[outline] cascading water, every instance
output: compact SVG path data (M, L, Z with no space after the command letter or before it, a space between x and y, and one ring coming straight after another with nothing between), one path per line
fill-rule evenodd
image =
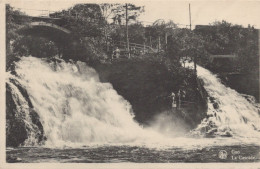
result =
M197 71L198 77L203 80L205 88L209 96L208 105L208 111L207 113L209 117L204 119L195 131L196 132L208 132L208 134L227 136L252 137L260 138L260 123L259 108L249 101L239 93L232 89L223 85L219 79L209 71L199 66L198 65Z
M27 99L25 98L19 89L19 88L16 81L11 77L13 76L9 76L9 81L7 81L7 87L10 91L11 93L12 101L15 103L12 105L16 107L12 109L15 113L16 120L15 123L19 123L22 125L22 130L26 130L27 132L26 136L23 136L22 133L18 134L21 136L16 136L16 139L26 139L24 143L22 144L27 145L27 144L32 145L37 145L39 137L42 133L42 132L41 128L32 122L32 113L33 113ZM13 131L9 131L13 133L15 129L17 133L17 127L14 127ZM17 124L13 125L21 127ZM14 120L14 116L13 119L11 120Z
M260 125L258 108L252 103L254 99L246 97L223 85L217 77L202 67L198 67L198 77L202 79L209 97L207 117L186 137L182 135L177 138L174 134L165 136L161 130L167 130L167 123L181 131L183 121L176 119L180 123L171 124L174 116L159 114L159 118L154 122L153 126L143 128L133 120L133 115L130 104L115 92L110 83L101 83L95 70L81 62L69 63L57 59L53 61L31 57L22 57L15 65L13 71L7 73L7 124L7 142L13 143L8 145L15 148L7 147L7 162L134 162L215 162L219 160L219 150L228 152L227 161L234 162L233 155L241 161L240 156L247 161L254 162L260 159L259 152ZM166 126L157 130L156 125L161 126ZM232 152L242 152L236 156ZM210 136L212 138L198 137L198 136ZM230 137L219 137L221 136L232 136ZM24 147L15 147L20 145Z
M198 141L191 138L177 138L179 139L168 138L150 129L144 129L137 123L133 120L133 115L130 104L120 96L117 93L109 83L100 83L97 72L82 62L68 63L62 60L49 61L48 59L41 59L33 57L22 57L21 60L15 63L15 75L8 72L8 77L7 82L12 90L12 94L15 98L20 109L20 114L24 114L25 118L23 118L28 132L28 137L24 144L27 145L36 145L36 140L32 139L39 134L37 127L28 116L30 107L28 101L20 94L15 85L11 85L13 80L17 81L27 91L33 107L38 114L46 139L45 146L60 146L64 145L73 146L78 146L94 144L105 144L136 143L168 145L172 146L174 145L187 146L187 144L203 144L202 140ZM259 137L260 122L259 119L258 108L248 101L241 95L235 91L221 84L220 80L207 70L198 66L198 77L204 81L204 86L208 93L209 97L207 113L209 117L204 119L200 125L192 132L196 134L205 132L213 134L214 136L225 135L252 137Z
M39 114L41 122L43 126L45 135L47 139L46 145L68 145L71 143L81 143L85 144L92 143L122 143L127 142L131 143L146 137L147 133L133 119L133 115L131 111L131 105L120 96L116 92L109 83L103 83L99 82L99 78L95 70L87 66L81 62L73 63L66 63L61 60L60 63L56 62L48 62L39 58L29 57L23 57L20 61L16 63L15 71L17 76L9 74L9 79L16 79L27 91L34 107L36 112ZM21 105L28 106L25 102Z

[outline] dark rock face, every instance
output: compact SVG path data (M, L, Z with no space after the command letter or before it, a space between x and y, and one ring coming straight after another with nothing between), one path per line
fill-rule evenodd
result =
M116 91L127 100L131 103L136 120L140 123L144 125L148 124L152 121L154 117L163 112L171 112L177 114L178 118L183 119L190 127L190 129L196 127L206 115L207 107L206 101L200 96L195 78L189 77L185 80L188 80L183 84L184 75L176 73L174 74L162 63L157 61L141 60L136 60L126 60L116 61L111 64L102 64L94 66L99 74L101 81L111 83ZM185 92L187 101L192 101L196 104L189 105L185 105L185 107L177 111L172 109L172 99L171 94L172 92L177 93L180 89Z
M27 134L23 120L21 118L17 118L16 111L16 105L12 97L11 89L9 85L7 83L6 85L6 145L9 146L13 146L15 147L19 145L24 142L27 138Z
M147 63L139 61L131 61L127 60L127 61L114 62L113 64L109 65L100 65L100 67L95 67L100 76L101 81L108 82L112 84L114 89L122 96L131 103L134 112L136 120L141 123L146 123L154 115L159 112L165 111L171 108L171 99L169 96L174 87L170 72L168 72L167 68L157 63L150 62Z
M170 114L175 114L176 119L180 119L187 124L189 130L196 127L206 115L207 105L205 98L201 95L206 91L202 92L203 84L200 88L195 78L191 76L187 77L187 73L171 72L166 65L161 62L145 60L123 60L109 64L98 64L93 66L98 72L102 82L110 82L115 90L127 100L131 103L136 121L144 125L148 125L154 118L154 117L163 112L170 112ZM26 89L15 79L10 78L6 86L6 145L15 147L16 146L23 145L33 135L35 141L29 145L43 143L46 139L42 125L38 115L35 111ZM193 104L183 105L181 109L177 110L172 108L172 99L171 94L173 91L176 95L180 90L185 94L181 101L193 102ZM15 67L10 67L12 75L18 76L15 71ZM30 125L28 127L28 121Z
M34 144L43 142L45 139L44 134L43 127L39 119L39 117L37 113L36 113L30 100L27 91L20 85L18 81L12 79L9 81L11 82L6 84L6 146L9 146L16 147L23 144L25 141L30 135L32 133L35 135L34 138L36 142L32 143ZM17 87L19 94L14 91L14 87ZM27 123L32 123L29 127ZM26 113L28 113L27 117ZM21 97L23 98L18 98Z
M259 90L259 74L257 73L253 74L229 74L220 76L221 79L226 78L226 83L230 88L234 89L240 93L242 93L254 96L255 97L257 102L259 103L260 100L259 95L260 94Z

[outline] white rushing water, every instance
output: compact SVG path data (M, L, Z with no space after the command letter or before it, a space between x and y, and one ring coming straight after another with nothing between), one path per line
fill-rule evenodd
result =
M31 57L23 57L16 65L16 71L19 77L17 80L26 88L36 112L39 114L47 139L46 145L66 145L72 143L115 143L134 142L141 138L145 138L146 132L133 120L133 116L130 104L120 96L116 92L109 83L103 83L99 82L99 78L95 70L80 62L74 64L61 61L61 63L48 63L42 59Z
M211 126L211 130L215 132L215 134L220 135L230 135L242 137L253 137L260 138L260 123L259 108L249 101L244 97L240 94L234 90L222 84L220 80L216 76L206 69L199 66L198 65L197 70L198 77L203 80L205 88L208 94L212 98L208 100L208 110L207 114L211 117L204 119L200 125L199 125L197 130L199 130L206 126ZM215 104L215 106L212 105Z
M38 128L35 124L32 123L32 120L30 116L30 106L29 106L27 101L22 94L18 87L9 81L7 81L7 83L10 87L13 101L14 101L14 103L17 107L16 118L23 119L25 127L28 133L27 134L28 138L26 139L24 144L37 145L36 135L39 135L40 133L39 129Z
M46 146L56 146L76 144L87 145L93 143L108 144L135 143L140 142L145 143L163 140L164 144L188 146L186 144L203 144L203 141L193 140L191 137L189 141L184 138L180 138L173 140L164 137L160 134L150 130L144 129L137 123L133 119L133 115L130 104L114 90L111 84L107 83L101 83L95 70L81 62L71 63L67 63L61 60L60 63L56 62L47 62L46 60L33 57L22 57L20 61L16 63L16 69L17 77L9 73L9 77L18 80L27 91L34 107L40 118L47 139ZM207 114L213 116L206 119L198 126L197 131L211 123L215 124L218 133L229 131L238 136L246 136L255 137L259 136L259 116L257 108L250 103L243 97L239 93L224 86L214 75L204 68L198 67L198 76L204 81L206 89L209 95L214 98L219 107L217 110L213 108L212 103L208 103L209 109ZM210 140L213 145L215 141ZM26 123L30 125L30 120ZM202 139L208 143L208 140ZM31 138L26 142L30 142Z

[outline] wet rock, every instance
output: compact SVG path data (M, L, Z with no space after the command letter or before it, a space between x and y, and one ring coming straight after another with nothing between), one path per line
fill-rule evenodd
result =
M213 97L209 97L210 102L213 103L215 102L215 98Z
M7 156L6 161L9 163L15 163L20 162L23 160L21 158L13 156Z
M47 139L44 136L44 134L43 127L40 121L39 116L34 110L33 106L29 98L29 96L26 90L21 86L17 80L11 79L10 79L9 83L6 84L6 146L16 147L24 143L24 141L28 138L29 132L34 132L35 134L35 139L38 143L42 142ZM26 117L25 113L29 113L29 117L31 121L33 127L32 131L28 131L31 129L28 129L28 125L25 124L29 122L25 119ZM15 85L12 87L17 87L20 93L19 97L23 97L22 99L26 102L22 102L18 97L18 95L15 95L15 92L10 85ZM27 103L29 109L23 108L23 104Z
M11 89L9 85L6 85L6 145L8 146L17 147L27 139L27 133L23 119L16 114L16 105L12 97Z
M232 137L232 136L231 132L227 131L225 133L220 136L225 137Z
M207 107L207 96L205 100L201 95L202 92L206 97L206 89L203 90L203 81L201 81L201 90L196 90L198 87L197 81L192 72L172 66L168 65L168 63L161 60L158 60L149 56L149 58L141 59L134 58L127 60L120 60L114 61L110 64L98 64L93 66L98 73L101 81L104 82L108 82L112 84L114 89L122 96L131 103L135 116L135 120L143 125L148 125L158 114L172 110L172 97L170 97L171 93L177 93L180 89L182 94L181 99L190 102L191 104L182 104L182 109L179 113L179 118L184 120L191 128L195 128L206 115Z
M215 109L219 109L219 107L218 103L213 103L214 110Z
M214 129L210 129L206 134L206 137L215 137L215 133L217 132L217 128L212 128Z

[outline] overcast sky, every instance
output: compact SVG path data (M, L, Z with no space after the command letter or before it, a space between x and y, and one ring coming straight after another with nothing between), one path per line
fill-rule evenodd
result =
M253 25L257 28L260 28L260 0L250 1L184 1L168 1L163 0L159 1L155 0L146 1L148 0L138 1L129 1L136 4L145 6L145 11L139 18L139 20L144 21L144 24L150 24L150 22L153 22L158 19L172 20L176 23L181 24L180 27L184 27L189 24L189 2L191 5L191 9L192 25L197 25L201 24L204 25L217 21L225 20L234 24L240 24L246 27L248 24ZM13 7L26 9L28 10L22 10L31 15L38 15L42 12L34 10L46 10L55 11L69 8L75 4L85 2L85 3L92 2L103 2L101 1L82 1L68 0L64 1L60 0L30 1L16 0L11 0L7 2L9 2ZM125 2L124 0L119 2ZM112 1L106 1L109 2L114 2Z

